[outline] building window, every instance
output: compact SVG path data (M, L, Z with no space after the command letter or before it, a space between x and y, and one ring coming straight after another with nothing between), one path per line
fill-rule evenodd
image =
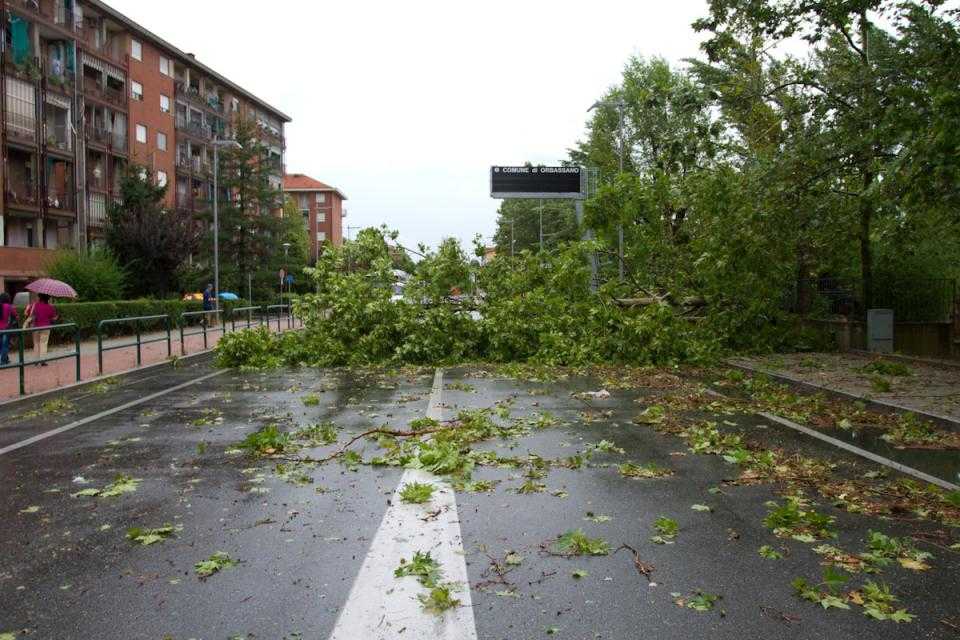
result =
M166 172L162 171L157 171L157 185L160 187L165 187L167 184L168 177Z
M310 226L309 211L304 211L302 213L305 225L305 226L309 232Z
M165 133L159 132L157 134L157 148L162 151L167 151L167 137Z
M317 214L317 218L318 222L325 222L326 218L325 213L324 211L318 211Z
M170 113L171 108L170 105L170 99L168 96L161 94L160 97L160 109L162 113Z
M131 57L138 61L142 61L142 46L140 42L132 39L131 42Z
M326 199L326 194L324 193L317 193L316 196L316 203L320 204L325 203Z
M140 143L147 143L147 127L141 124L137 124L135 132L136 137L136 141Z
M317 241L320 242L324 242L326 239L326 233L322 231L318 232L317 233Z
M299 208L302 210L309 210L309 196L306 194L299 194Z
M143 88L141 83L135 81L131 81L131 96L133 100L142 101L143 99Z
M172 60L160 55L159 62L160 73L167 76L172 76L173 74L172 69L173 65Z
M239 112L239 108L240 104L238 99L233 97L232 102L232 111L235 113Z

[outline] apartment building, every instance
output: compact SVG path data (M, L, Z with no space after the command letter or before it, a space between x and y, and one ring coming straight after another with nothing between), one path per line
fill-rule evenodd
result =
M311 254L311 261L315 262L324 243L339 245L343 242L343 218L346 214L342 203L348 199L340 190L303 174L296 173L284 175L284 192L296 202L301 213L310 238Z
M101 240L107 220L107 205L118 197L119 179L129 162L146 166L151 180L168 185L167 205L200 214L208 209L212 198L213 140L230 138L239 119L252 119L276 169L270 183L283 190L284 126L291 118L99 0L0 0L0 18L4 26L0 80L3 168L0 179L0 290L16 291L31 279L42 275L53 253L60 248L87 248Z

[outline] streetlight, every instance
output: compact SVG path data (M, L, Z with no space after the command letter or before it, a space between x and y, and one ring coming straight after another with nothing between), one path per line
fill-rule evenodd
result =
M215 298L216 309L219 310L219 225L218 200L219 149L222 147L240 150L243 148L236 140L220 140L214 139L212 143L214 153L213 200L213 228L214 250L214 276Z
M617 108L619 115L619 172L622 173L624 169L625 137L624 131L625 123L625 114L626 102L621 96L620 98L597 101L588 109L588 113L596 108L605 107L613 107ZM624 280L624 236L622 218L618 225L618 240L619 278L621 282Z

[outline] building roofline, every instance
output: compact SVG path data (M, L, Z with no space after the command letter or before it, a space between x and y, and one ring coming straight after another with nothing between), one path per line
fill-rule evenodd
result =
M171 52L183 62L197 67L223 84L236 91L248 99L271 111L285 122L292 122L291 117L228 79L199 61L193 56L183 51L105 3L100 0L84 0L91 6L107 14L113 19L123 24L127 27L150 40L155 44Z
M349 198L341 191L337 188L333 187L319 188L288 188L284 187L283 192L333 192L338 194L344 202Z

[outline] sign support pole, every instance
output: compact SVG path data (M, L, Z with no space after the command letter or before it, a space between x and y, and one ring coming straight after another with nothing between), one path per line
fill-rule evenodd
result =
M575 202L576 219L579 227L584 228L583 237L583 239L588 241L593 239L593 234L592 230L584 227L584 219L583 200L578 198ZM598 259L595 251L591 251L589 260L591 273L590 282L590 288L592 293L596 293L597 289L598 267Z

